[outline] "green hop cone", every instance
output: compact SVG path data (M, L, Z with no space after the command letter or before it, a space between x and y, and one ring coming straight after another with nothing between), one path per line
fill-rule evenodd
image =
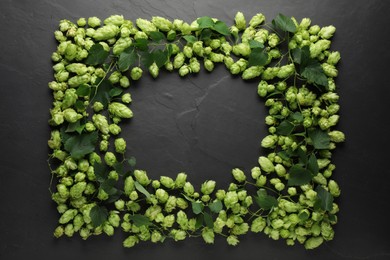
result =
M130 75L133 80L139 80L141 78L143 71L140 67L136 67L132 68Z
M172 229L171 234L173 234L173 239L176 241L184 240L186 237L186 232L183 230L173 230Z
M118 117L123 118L130 118L133 116L133 112L125 105L121 103L117 102L113 102L109 104L108 109L111 114Z
M92 28L100 26L101 22L101 20L97 17L89 17L88 20L88 26L92 27Z
M171 178L167 176L161 176L160 179L160 183L167 188L171 189L174 188L175 184L174 180Z
M115 151L118 153L124 154L126 150L126 141L122 138L119 138L115 139L114 143L115 147Z
M77 215L78 211L77 209L69 209L65 211L61 216L59 220L60 225L61 224L65 224L72 220L73 220L73 218Z
M172 41L176 39L176 35L177 35L175 30L171 30L167 32L167 39L168 41Z
M182 78L183 77L187 75L191 72L191 68L187 65L182 65L179 70L179 74Z
M54 237L58 238L62 236L63 236L64 232L64 230L63 226L58 226L55 230L53 234L54 236Z
M233 235L229 235L226 239L227 243L230 245L234 246L238 245L239 241L237 237L238 236Z
M128 88L130 86L130 82L128 77L126 76L122 76L119 81L120 86L123 88Z
M331 130L328 134L330 138L331 141L334 142L338 143L346 141L345 140L345 136L343 132L336 130L332 131Z
M275 171L279 177L284 177L286 175L286 171L285 167L281 164L277 164L276 166L275 164Z
M123 246L127 248L130 248L136 245L139 241L138 237L134 235L132 235L128 237L123 241Z
M232 173L235 180L239 182L244 182L246 179L246 177L243 171L237 168L236 168L232 170Z
M258 217L253 220L250 228L252 232L256 233L261 232L263 231L267 224L266 219L265 220L262 216Z
M125 178L124 183L124 193L129 196L130 195L133 190L134 192L135 187L134 180L132 176L129 176Z
M245 29L246 27L246 21L243 13L241 12L237 12L235 16L235 25L240 31Z
M115 164L117 161L115 154L111 152L106 152L104 156L104 161L105 161L107 165L111 166L115 165Z
M249 20L249 25L254 28L255 27L256 27L261 24L265 21L265 16L263 14L259 13L257 14L251 18L250 22Z
M212 229L210 229L206 227L202 229L202 237L207 244L213 244L214 242L215 235Z
M178 69L183 66L185 60L185 56L183 52L179 52L174 58L173 64L174 68L174 69Z
M312 237L308 239L307 239L304 244L305 249L313 249L318 247L323 243L324 239L321 237Z
M235 45L234 45L232 50L235 55L239 56L248 57L251 52L250 45L247 43L240 43Z
M330 180L328 184L329 192L330 192L332 196L336 197L340 196L341 191L340 190L339 185L334 180Z
M258 161L261 168L261 169L267 173L273 172L274 170L274 166L272 162L267 157L261 156Z
M333 25L329 25L331 26L322 27L318 33L319 36L324 39L328 39L332 37L336 30L336 29Z
M172 22L165 18L157 16L153 16L151 22L161 31L166 32L170 31L173 27L173 26Z
M134 173L134 175L136 179L140 184L144 186L148 185L151 181L148 177L146 171L139 170L135 170Z
M255 167L251 169L251 177L256 180L257 179L260 177L261 173L261 169L259 167Z
M328 57L327 62L328 64L332 65L336 65L339 61L341 57L340 54L340 52L336 51L332 52L331 52Z
M136 24L144 33L148 34L153 31L157 31L157 27L151 22L145 19L139 18L137 19L136 20Z
M80 113L79 115L75 110L71 108L68 108L63 111L63 115L66 121L70 123L74 123L76 122L83 117Z
M174 186L178 188L183 188L186 182L187 176L187 174L183 173L179 173L176 178L175 180L175 184Z
M225 195L224 199L224 203L227 208L232 208L238 201L238 195L236 191L228 191Z
M183 190L185 194L190 196L194 194L195 191L193 186L190 182L186 182L184 185Z
M214 68L214 63L209 59L204 59L204 67L207 71L211 72Z
M113 38L120 32L120 28L117 26L112 24L108 24L95 30L95 31L92 37L97 41L101 41L106 40Z
M216 185L216 182L212 180L211 180L204 182L201 186L201 191L204 195L208 195L212 193L213 192Z
M87 185L86 182L78 182L70 188L70 197L73 199L78 199L82 197L82 195L85 190Z
M156 195L156 197L160 203L166 203L169 197L169 195L164 189L158 188L155 193Z
M99 114L95 114L92 116L92 120L95 126L104 134L108 134L109 132L109 127L107 119L104 115Z
M194 57L190 59L189 68L190 66L190 71L194 73L199 73L200 69L200 64L197 58L195 57Z
M245 80L247 80L255 78L261 75L261 74L264 70L264 67L262 66L251 66L243 71L242 78Z
M153 78L157 78L159 74L159 68L155 62L153 62L153 64L149 66L148 71L149 69L149 72Z
M104 20L104 24L113 24L117 26L121 26L125 21L124 17L121 15L112 15L110 16Z
M151 242L155 243L160 242L162 242L164 238L161 233L157 231L153 231L151 235Z
M263 139L261 142L261 146L265 148L271 148L275 147L276 142L277 144L278 138L276 135L269 135L264 138Z
M123 94L121 98L122 102L128 104L132 102L131 94L130 93L127 93Z

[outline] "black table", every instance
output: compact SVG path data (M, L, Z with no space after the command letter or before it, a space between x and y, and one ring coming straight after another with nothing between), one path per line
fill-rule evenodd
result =
M85 1L1 0L0 5L0 51L0 137L0 259L243 259L390 259L389 190L388 148L390 144L389 105L390 89L387 82L390 53L387 48L390 1L330 1L273 0L269 1L186 0L151 1ZM343 192L338 201L341 210L334 240L313 251L305 251L302 246L287 247L283 241L274 241L261 234L247 234L236 248L228 246L223 239L218 238L212 246L206 244L200 239L192 238L178 243L169 241L163 244L141 243L131 249L122 248L123 233L119 231L111 238L100 236L83 241L77 236L72 239L54 239L52 234L59 216L49 194L50 173L46 162L49 151L46 144L50 129L47 123L52 99L47 83L53 79L50 56L57 46L53 34L62 18L75 21L80 17L98 16L103 19L112 14L123 14L127 19L146 18L161 16L171 19L178 18L191 22L199 16L216 17L231 24L237 11L242 11L248 18L261 11L270 20L280 12L298 18L308 17L321 26L333 24L338 29L331 48L341 52L342 60L338 67L340 74L336 81L339 89L341 110L341 120L338 128L346 133L347 141L337 149L333 161L337 166L335 177ZM176 74L161 73L157 81L148 76L132 87L134 118L123 131L123 135L128 141L131 153L137 157L138 165L155 178L161 175L173 175L186 170L190 181L197 185L207 179L215 179L222 188L230 181L230 169L239 166L247 171L255 165L259 154L260 140L267 132L264 124L265 108L256 95L257 82L245 82L229 74L223 66L218 66L213 73L202 73L182 79Z

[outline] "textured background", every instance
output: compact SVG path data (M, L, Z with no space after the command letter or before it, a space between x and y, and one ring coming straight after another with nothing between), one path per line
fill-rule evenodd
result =
M0 238L0 259L108 259L217 259L259 258L265 259L390 259L389 218L389 186L388 149L390 145L388 115L390 89L387 82L390 53L386 46L389 40L388 21L389 1L359 0L352 1L244 0L240 1L222 0L109 1L1 0L0 5ZM221 237L212 246L204 244L201 239L190 239L177 243L169 241L163 244L140 243L134 249L124 249L122 245L123 235L120 231L112 238L101 236L84 241L78 238L56 240L51 236L59 217L48 191L50 176L46 161L48 152L46 142L49 137L48 112L51 105L51 94L46 84L52 79L50 54L57 48L53 33L61 19L75 20L81 17L97 16L103 19L112 14L122 14L128 19L134 20L139 17L163 16L171 19L180 18L190 22L201 16L212 16L232 24L236 11L241 11L249 18L260 11L270 20L280 12L297 18L310 17L314 23L324 26L332 24L338 29L331 49L341 51L340 75L337 79L341 108L341 121L338 128L346 133L347 142L338 148L333 160L337 167L335 177L342 189L342 195L338 200L341 210L334 240L313 251L305 251L302 246L288 247L281 241L273 241L262 234L245 235L238 247L229 247ZM266 134L264 122L265 107L256 94L257 82L246 82L231 76L223 66L218 66L212 74L204 73L182 79L176 74L161 73L157 81L147 76L132 87L134 119L124 128L123 135L128 141L131 154L137 157L139 167L147 170L152 177L186 171L193 183L198 184L207 179L215 179L220 187L225 187L230 180L231 167L253 168L261 152L259 148L260 140Z

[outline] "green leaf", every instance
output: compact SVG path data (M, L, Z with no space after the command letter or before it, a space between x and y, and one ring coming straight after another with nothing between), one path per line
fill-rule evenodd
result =
M291 186L298 186L303 185L308 183L312 180L313 176L310 171L304 168L300 165L293 165L290 169L289 174L288 185Z
M150 33L149 31L149 36L153 42L159 43L161 41L166 39L165 35L162 33L158 31L151 31Z
M297 147L295 151L294 152L298 157L299 158L299 162L304 165L306 165L306 164L308 160L307 154L306 153L301 147Z
M115 97L121 95L123 91L121 88L113 87L115 88L112 88L109 92L109 96L111 97Z
M192 209L194 214L200 214L203 210L204 206L202 202L198 201L191 201Z
M76 93L79 96L89 96L91 91L91 90L90 86L86 84L83 84L81 85L77 88Z
M197 38L195 36L191 35L186 35L182 37L188 42L186 43L193 43L197 41Z
M230 31L228 26L223 22L221 21L217 21L212 28L215 31L225 36L226 36L230 35Z
M203 41L209 40L211 37L212 33L211 29L206 29L208 28L204 29L203 29L200 34L199 39Z
M113 167L117 173L121 176L124 174L124 162L118 162L116 163L115 163Z
M69 123L65 131L67 133L71 133L76 131L76 129L80 127L80 120L77 121L73 123Z
M283 31L288 32L295 33L297 29L292 19L280 13L279 13L276 18L272 21L272 24Z
M76 110L79 112L83 111L85 110L85 106L83 101L79 100L77 100L74 106L75 106Z
M294 62L298 64L301 64L302 56L302 50L299 48L294 48L296 49L292 49L291 52L293 59Z
M135 181L134 184L135 184L135 188L140 192L146 196L148 199L151 196L149 192L137 181Z
M258 48L259 48L263 49L264 47L263 43L260 42L256 40L249 40L249 45L251 49Z
M117 189L115 186L117 182L116 180L112 179L106 179L103 183L102 181L100 188L104 190L108 195L112 195L116 194L118 190Z
M95 205L95 206L91 208L89 215L91 219L92 225L95 228L103 224L107 219L108 215L108 211L106 207L102 206Z
M264 66L267 62L268 58L268 54L266 53L264 49L260 48L253 48L248 58L248 67L255 66Z
M199 18L198 17L197 22L199 26L199 28L203 29L204 28L212 28L214 26L214 22L212 18L207 16L204 16Z
M321 209L327 211L331 211L333 208L333 201L334 199L332 195L326 190L320 186L316 186L318 187L314 190L317 192L317 199L314 206L317 209Z
M198 229L202 227L204 220L204 216L201 214L196 217L195 229Z
M130 157L127 161L130 166L130 167L134 168L136 165L136 158L134 157Z
M301 48L296 48L291 51L293 58L294 62L300 65L300 73L302 77L306 78L309 83L313 83L319 86L328 87L328 80L318 60L310 57L310 51L309 46L305 46Z
M70 123L67 128L65 132L67 133L71 132L75 132L75 131L80 134L81 134L85 127L85 123L83 119L79 120L74 123ZM84 122L81 122L82 121Z
M102 45L97 43L98 44L95 44L89 49L89 53L85 61L86 64L95 66L98 65L103 64L107 58L109 54L109 52L104 50L103 46Z
M147 226L151 224L149 218L144 215L138 214L133 214L135 215L130 215L129 218L133 221L135 226L139 227L143 226Z
M322 131L321 129L311 129L308 131L308 135L311 140L315 149L328 149L330 144L330 138L327 133L326 131Z
M204 221L206 226L210 228L213 228L213 219L211 215L209 213L205 212L204 213Z
M292 114L291 113L290 118L297 123L302 123L304 118L303 119L303 115L299 112L296 112Z
M121 190L117 189L116 188L116 192L110 195L108 199L104 201L107 203L114 203L116 201L122 196L123 192Z
M280 135L287 136L291 134L295 127L294 124L293 124L287 120L283 120L276 128L276 133Z
M154 58L152 53L145 51L140 53L141 57L141 61L142 65L146 67L147 68L149 68L154 62Z
M153 59L157 66L160 68L163 66L164 66L168 59L168 53L169 52L160 50L156 50L152 52Z
M75 136L70 137L65 143L64 147L66 151L68 151L73 159L78 160L82 158L86 155L93 152L95 149L96 144L98 140L98 133L95 131L91 133L86 133Z
M137 56L135 50L133 46L131 46L127 48L121 53L120 52L119 58L117 63L119 70L123 72L124 71L128 70L131 65L134 64L137 59Z
M209 204L208 207L210 208L211 212L218 213L222 210L223 206L222 202L219 200L215 200L215 201Z
M307 213L308 212L302 211L298 216L300 220L304 221L308 219L309 218L309 214Z
M272 208L277 206L278 204L278 202L276 198L270 195L268 195L266 190L264 189L259 189L257 193L257 196L254 197L256 202L260 207L261 208L265 210L269 210Z
M138 38L138 40L137 38L133 44L134 46L135 47L141 51L147 51L148 49L148 45L149 41L146 39L142 38Z
M105 108L106 108L110 100L109 92L113 87L112 83L108 80L102 80L99 85L94 87L94 90L96 91L92 91L91 96L94 92L95 93L94 96L91 97L91 103L96 102L96 101L102 103L104 107Z
M106 164L100 163L95 162L93 166L94 170L94 174L98 182L103 183L108 177L108 173Z
M328 79L324 72L320 62L314 59L311 59L307 64L305 67L301 68L301 76L307 79L309 83L313 83L320 86L328 87Z
M317 159L314 153L312 154L311 154L308 160L307 164L307 168L314 176L318 174L319 172L319 168L318 164Z
M279 157L281 157L283 160L288 161L291 159L291 158L287 152L285 151L281 151L277 153Z
M173 44L169 43L170 44L166 44L165 47L165 51L167 54L167 59L170 59L171 55L172 57L173 51Z

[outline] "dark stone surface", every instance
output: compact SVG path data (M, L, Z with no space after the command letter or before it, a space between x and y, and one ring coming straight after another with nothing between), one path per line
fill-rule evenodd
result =
M388 117L390 89L388 85L388 64L390 57L388 49L388 13L390 5L388 1L329 1L278 0L266 1L190 0L162 1L115 1L1 0L0 5L0 76L0 204L0 259L212 259L361 259L390 259L389 199L388 148L390 144ZM180 18L190 22L201 16L213 16L231 24L237 11L242 11L248 18L261 11L270 20L280 12L297 18L310 17L313 22L322 26L333 24L337 29L331 49L341 51L340 75L337 79L341 108L341 121L338 128L346 133L347 142L335 152L334 162L337 166L335 177L342 189L342 196L338 200L341 210L334 240L313 251L305 251L302 246L288 247L281 241L273 241L265 236L252 234L245 235L238 247L228 247L223 238L218 238L213 246L205 245L201 239L192 238L179 243L169 242L157 245L142 243L129 250L122 247L123 234L119 232L112 238L101 236L84 241L78 238L55 240L51 234L59 218L48 192L50 176L46 161L48 152L46 142L49 137L48 112L51 105L51 93L46 84L53 79L50 56L56 47L53 33L61 19L75 20L80 17L98 16L103 19L112 14L123 14L127 19L146 18L157 15L171 19ZM225 187L230 181L231 167L241 167L247 170L254 166L260 153L259 144L266 131L263 120L266 113L263 103L256 95L256 82L245 82L230 75L221 65L212 74L204 73L182 79L176 74L161 73L157 81L146 77L132 87L134 118L124 129L123 135L128 141L131 153L137 157L139 167L146 169L152 177L172 175L185 170L189 176L189 180L198 185L206 179L215 179L220 187Z

